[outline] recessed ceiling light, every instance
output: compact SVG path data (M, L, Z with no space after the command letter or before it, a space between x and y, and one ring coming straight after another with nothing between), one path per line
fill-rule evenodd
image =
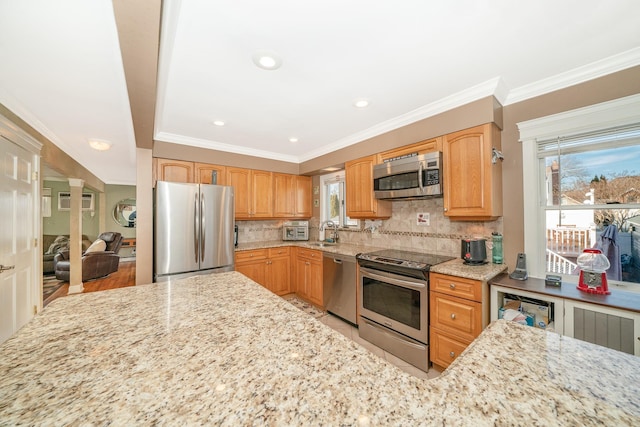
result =
M358 108L363 108L367 107L370 103L370 101L366 99L356 99L353 103L354 106Z
M293 143L294 143L298 142L298 138L294 137L290 137L292 138L289 138L289 141Z
M220 126L221 127L225 125L225 122L221 120L216 120L212 122L214 123L213 124L217 126Z
M89 145L94 149L100 151L105 151L110 149L112 145L112 143L108 141L104 140L95 139L91 139L90 141L89 139Z
M252 57L254 64L258 67L265 70L275 70L279 68L282 64L282 60L275 52L266 50L261 50L255 52Z

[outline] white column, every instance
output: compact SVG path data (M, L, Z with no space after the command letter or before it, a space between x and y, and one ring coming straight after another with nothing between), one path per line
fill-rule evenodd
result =
M151 283L153 279L153 167L152 149L136 148L137 162L136 203L137 214L136 231L136 285Z
M71 197L70 204L70 267L69 294L83 293L82 272L82 230L83 226L82 221L82 193L84 182L82 179L69 178L70 192Z

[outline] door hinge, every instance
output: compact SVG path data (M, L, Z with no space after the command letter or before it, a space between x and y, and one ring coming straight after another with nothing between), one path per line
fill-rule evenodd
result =
M38 179L39 174L38 171L33 171L32 174L32 179L33 181L37 181Z
M35 316L38 312L38 308L35 304L33 307L33 313Z
M34 247L37 247L38 245L38 238L34 238Z

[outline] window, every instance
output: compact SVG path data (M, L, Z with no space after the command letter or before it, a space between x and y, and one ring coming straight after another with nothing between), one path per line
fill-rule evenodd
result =
M523 175L525 198L525 246L530 274L535 277L543 277L548 273L561 274L565 281L577 283L578 272L577 257L587 248L600 248L605 250L610 263L607 275L610 286L618 286L640 292L640 116L634 113L640 110L640 95L518 124L523 144Z
M321 187L321 222L331 220L340 227L344 227L357 226L359 221L350 219L346 214L346 206L345 175L344 171L341 171L320 177Z

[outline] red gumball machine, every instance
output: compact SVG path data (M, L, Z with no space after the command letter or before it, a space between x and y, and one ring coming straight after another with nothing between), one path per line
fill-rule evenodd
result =
M577 259L577 263L580 269L579 281L577 289L585 292L604 295L612 293L608 289L606 270L610 268L610 263L606 256L598 249L585 249L581 255Z

